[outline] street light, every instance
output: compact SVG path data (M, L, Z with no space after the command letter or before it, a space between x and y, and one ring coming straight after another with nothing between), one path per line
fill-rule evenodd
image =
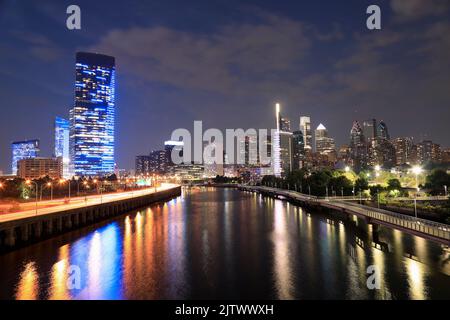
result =
M345 172L350 172L350 167L348 166L345 167Z
M51 200L53 200L53 185L50 181L49 183L48 181L47 186L48 187L52 188L51 189Z
M420 175L423 171L423 169L419 166L415 166L412 168L412 172L415 174L416 180L416 188L418 188L419 187L418 182L418 175Z
M415 217L416 219L418 218L417 213L417 194L420 190L419 186L418 188L417 186L417 193L415 193L414 204L415 213Z
M445 192L444 193L446 198L448 194L447 185L444 185L444 190ZM1 183L0 186L1 188Z
M380 171L381 170L381 166L380 165L376 165L375 167L375 171Z
M26 180L26 184L29 185L32 183L35 184L36 189L35 190L35 197L36 201L35 204L36 216L38 213L38 186L37 182L30 180Z

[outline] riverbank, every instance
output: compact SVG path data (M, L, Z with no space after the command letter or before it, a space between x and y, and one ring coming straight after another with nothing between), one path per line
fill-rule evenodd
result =
M158 191L152 188L138 192L125 193L103 198L102 197L90 202L69 204L53 208L49 208L42 212L22 212L18 214L11 214L0 217L0 252L7 251L39 241L72 230L123 214L129 211L149 205L153 203L167 200L181 195L181 187L176 185L171 185L163 188Z

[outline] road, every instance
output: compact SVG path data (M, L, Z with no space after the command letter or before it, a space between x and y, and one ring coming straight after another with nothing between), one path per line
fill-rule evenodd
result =
M155 188L153 187L144 189L124 192L90 196L84 197L77 197L71 198L69 203L65 203L62 199L44 201L38 202L43 208L38 208L37 213L35 208L29 210L13 213L9 213L0 215L0 223L20 219L54 213L66 210L73 209L98 204L105 203L132 198L170 189L175 187L178 185L170 184L163 184Z

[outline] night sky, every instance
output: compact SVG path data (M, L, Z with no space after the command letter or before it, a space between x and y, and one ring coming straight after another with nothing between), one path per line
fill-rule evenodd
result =
M159 149L175 128L192 128L194 120L203 120L205 128L269 128L275 125L274 102L281 102L283 115L291 118L292 126L297 129L300 115L311 115L314 129L321 121L339 144L348 143L352 121L373 118L386 121L392 136L415 136L417 141L424 137L449 147L450 91L450 19L449 0L400 0L290 1L284 0L224 1L130 1L0 0L0 170L10 173L10 141L40 137L44 157L52 154L52 128L55 115L66 117L73 102L75 74L75 52L84 50L116 56L117 79L116 160L120 168L133 168L135 155L148 153L152 149ZM382 10L382 31L369 31L366 27L366 9L369 4L378 4ZM74 31L66 29L66 7L75 3L81 7L82 29Z

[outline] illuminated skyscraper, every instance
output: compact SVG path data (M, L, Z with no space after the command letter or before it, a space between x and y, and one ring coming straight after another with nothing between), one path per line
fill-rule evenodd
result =
M303 117L300 117L300 131L302 131L304 140L304 146L305 150L310 151L312 151L312 136L311 125L311 121L310 117L305 116L301 116Z
M305 155L304 146L304 139L302 131L294 131L293 133L292 140L293 148L292 146L293 158L293 162L292 169L294 170L298 170L302 168Z
M315 138L316 152L317 152L323 155L327 155L334 154L335 152L335 144L334 139L328 136L328 132L324 125L320 124L315 131Z
M114 172L114 146L115 100L115 59L109 56L91 53L79 52L76 56L75 104L70 113L70 151L71 163L74 175L106 175Z
M272 165L273 169L273 174L276 176L280 176L289 173L292 169L293 158L292 145L292 133L282 130L287 129L283 124L281 120L280 106L277 102L276 107L276 118L277 128L272 139L273 143L272 147L273 147L272 157L273 157Z
M377 123L376 119L371 119L363 122L363 133L367 143L369 144L377 138L378 134L377 127Z
M70 133L70 122L67 120L56 116L54 124L54 158L62 157L63 175L66 179L70 177L70 172L69 168L70 160L69 141Z
M350 133L350 144L352 164L355 171L359 172L361 169L365 169L367 166L367 146L363 131L358 121L354 121Z
M380 121L379 125L378 123L378 128L379 136L383 139L390 140L390 137L387 125L386 124L384 121Z
M40 149L39 146L40 142L37 138L33 140L19 141L11 143L12 151L12 162L11 166L12 170L12 174L16 175L18 170L18 162L23 159L35 158L39 156Z

